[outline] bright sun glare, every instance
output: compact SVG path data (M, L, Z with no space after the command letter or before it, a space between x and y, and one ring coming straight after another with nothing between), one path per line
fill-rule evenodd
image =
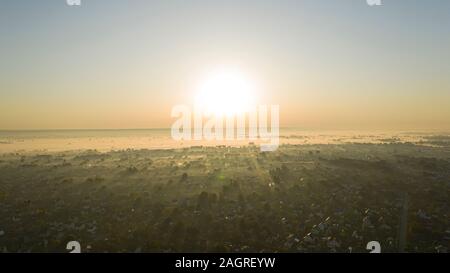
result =
M242 72L236 69L229 69L225 70L222 70L212 73L200 84L195 101L196 105L203 113L221 116L230 116L243 114L249 111L251 106L255 105L255 86Z

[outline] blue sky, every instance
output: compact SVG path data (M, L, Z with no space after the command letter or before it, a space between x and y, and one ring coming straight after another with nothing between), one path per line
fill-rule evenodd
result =
M364 0L279 0L275 1L255 0L228 1L205 0L126 1L122 0L82 0L81 7L68 7L64 0L2 0L0 12L0 129L55 128L141 128L170 126L170 106L190 100L196 77L208 68L225 63L238 64L260 81L264 87L261 97L265 103L281 104L282 126L301 126L323 128L439 128L450 122L450 0L384 0L382 7L369 7Z

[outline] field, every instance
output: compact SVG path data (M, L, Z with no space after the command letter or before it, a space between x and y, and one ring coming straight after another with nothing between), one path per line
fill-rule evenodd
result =
M257 144L238 147L220 146L200 146L160 149L125 149L100 151L87 149L60 151L18 151L4 150L0 155L0 252L67 252L66 243L73 240L79 241L83 252L365 252L368 241L379 241L383 252L448 252L450 244L450 137L440 135L423 137L415 142L409 142L395 137L383 138L370 142L353 140L340 143L316 143L310 138L286 136L283 143L276 152L261 153Z

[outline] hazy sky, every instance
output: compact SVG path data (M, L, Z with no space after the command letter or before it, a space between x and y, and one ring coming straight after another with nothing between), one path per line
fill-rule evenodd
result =
M83 0L80 7L68 7L65 0L0 0L0 129L113 128L137 128L170 127L173 120L170 116L172 105L192 102L195 86L200 76L219 65L238 66L259 85L259 102L280 105L281 125L318 129L450 129L450 0L384 0L382 7L369 7L364 0L220 0L129 0Z

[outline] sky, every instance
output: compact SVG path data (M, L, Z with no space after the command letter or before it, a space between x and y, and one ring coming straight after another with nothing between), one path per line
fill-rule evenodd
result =
M258 87L258 103L280 105L280 126L310 129L381 130L450 130L450 0L383 0L383 6L368 6L365 0L159 0L81 0L81 6L68 6L65 0L0 0L0 130L32 129L66 129L169 128L174 120L170 115L173 105L192 103L196 87L204 75L220 66L239 67Z

